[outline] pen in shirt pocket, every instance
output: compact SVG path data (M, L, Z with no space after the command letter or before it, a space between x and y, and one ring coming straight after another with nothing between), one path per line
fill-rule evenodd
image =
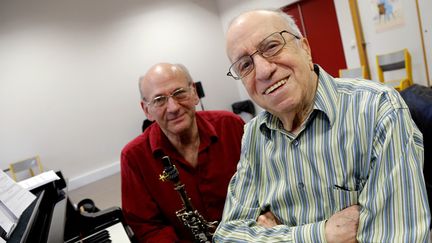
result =
M334 185L334 189L342 190L347 191L356 191L354 190L344 186L340 186L336 184Z
M364 186L364 180L360 180L356 182L355 187L356 188L351 188L347 186L343 185L341 186L337 184L334 184L333 188L337 190L350 191L357 191L361 192Z

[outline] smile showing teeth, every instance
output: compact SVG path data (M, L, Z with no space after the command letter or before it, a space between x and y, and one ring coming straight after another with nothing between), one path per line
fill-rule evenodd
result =
M286 79L282 80L273 85L266 90L265 90L264 94L266 94L266 95L272 92L276 89L280 87L281 86L286 83Z

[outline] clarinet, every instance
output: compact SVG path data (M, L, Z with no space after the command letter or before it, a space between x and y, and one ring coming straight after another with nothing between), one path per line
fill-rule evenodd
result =
M211 222L207 222L203 217L193 206L190 199L187 195L184 184L179 180L179 173L175 166L171 162L168 156L163 156L162 161L164 168L163 173L159 177L160 181L165 181L169 180L174 183L174 189L178 192L183 204L183 208L175 212L177 217L191 233L194 238L196 243L211 243L214 230L215 230L218 222L217 221Z

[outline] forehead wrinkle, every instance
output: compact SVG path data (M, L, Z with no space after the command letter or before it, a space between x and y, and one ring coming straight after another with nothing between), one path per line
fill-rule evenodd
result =
M233 34L227 39L227 51L228 57L232 63L244 56L248 56L255 52L258 45L262 40L259 32L255 31L253 33L249 32L242 31L242 27L239 27L241 31L237 31Z
M256 49L259 43L272 33L284 30L291 31L287 23L278 15L271 12L261 11L252 11L239 16L232 22L228 29L227 36L227 54L231 62L234 62L243 56L252 54ZM235 56L231 55L235 54Z
M229 57L231 62L234 62L240 59L241 57L250 55L255 50L248 50L255 48L253 44L249 45L248 45L244 44L250 40L246 40L248 41L244 41L240 44L237 44L235 47L231 48L230 54L228 55L233 57ZM235 54L235 56L232 56L232 54ZM249 46L249 49L248 47Z
M171 83L177 80L182 80L182 83L188 83L186 76L182 70L176 66L171 64L165 63L161 63L153 66L141 80L140 80L144 98L151 99L158 96L165 95L167 91L166 89L166 85L162 85L158 83ZM180 87L176 87L172 90L168 90L171 92Z

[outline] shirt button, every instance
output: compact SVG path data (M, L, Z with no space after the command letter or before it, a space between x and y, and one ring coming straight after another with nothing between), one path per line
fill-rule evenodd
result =
M293 145L296 147L298 147L299 143L299 141L297 140L293 140Z
M299 183L298 184L299 188L302 189L304 188L304 184L305 183L301 182Z

